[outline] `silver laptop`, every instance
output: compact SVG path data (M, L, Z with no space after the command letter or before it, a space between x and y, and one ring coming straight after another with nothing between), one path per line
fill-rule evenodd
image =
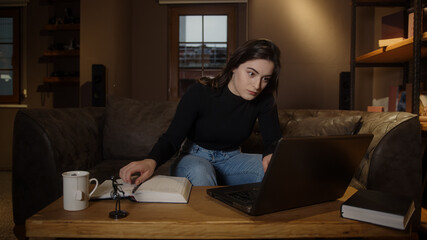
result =
M374 135L369 134L360 134L358 135L303 137L283 138L278 143L262 182L258 183L212 188L207 189L208 195L244 212L250 215L259 215L335 200L344 194L371 141Z

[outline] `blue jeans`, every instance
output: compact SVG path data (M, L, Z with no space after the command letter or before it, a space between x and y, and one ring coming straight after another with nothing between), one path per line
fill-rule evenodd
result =
M259 182L264 178L264 170L262 164L262 154L251 154L243 153L238 149L231 151L224 151L208 150L188 141L183 146L181 150L180 155L175 163L171 166L171 175L188 178L194 186L234 185Z

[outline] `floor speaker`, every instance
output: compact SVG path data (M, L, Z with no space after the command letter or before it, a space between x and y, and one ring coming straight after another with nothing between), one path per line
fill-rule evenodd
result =
M342 110L350 110L351 108L351 77L350 72L342 72L340 73L339 90L339 109Z
M106 103L106 69L104 65L100 64L93 64L92 67L92 106L99 107L104 107Z

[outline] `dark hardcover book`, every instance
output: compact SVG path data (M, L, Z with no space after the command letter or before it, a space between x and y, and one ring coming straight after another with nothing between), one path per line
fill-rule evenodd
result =
M410 197L395 194L371 190L360 190L357 192L341 205L341 217L371 223L392 228L403 230L405 229L415 209L414 202Z
M400 38L400 37L405 38L405 33L407 25L407 18L405 14L405 11L400 11L395 13L387 15L382 17L381 32L381 39Z

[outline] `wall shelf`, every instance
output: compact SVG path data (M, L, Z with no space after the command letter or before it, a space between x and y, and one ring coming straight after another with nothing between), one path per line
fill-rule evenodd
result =
M40 92L53 92L53 108L68 107L79 107L79 87L80 80L79 75L80 65L80 51L79 47L80 37L80 0L40 0L39 4L47 7L49 11L48 21L40 28L40 34L47 37L47 45L38 61L45 64L46 68L46 75L41 79L42 83L40 88Z
M373 51L360 56L356 58L356 63L396 63L410 61L413 57L413 38L408 38L410 39L405 39L399 42ZM423 46L421 54L422 57L427 57L427 48ZM427 32L424 32L422 40L427 42Z

